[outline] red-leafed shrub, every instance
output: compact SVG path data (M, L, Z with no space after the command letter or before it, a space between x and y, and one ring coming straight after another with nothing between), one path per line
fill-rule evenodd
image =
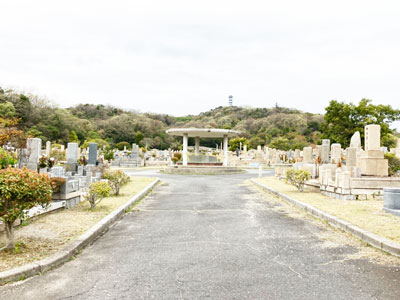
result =
M37 172L31 171L25 168L22 169L10 168L0 170L0 219L4 222L8 241L5 249L15 249L13 223L18 219L24 219L25 215L25 210L29 210L36 205L46 206L50 203L52 195L52 188L50 179L47 174L38 174Z

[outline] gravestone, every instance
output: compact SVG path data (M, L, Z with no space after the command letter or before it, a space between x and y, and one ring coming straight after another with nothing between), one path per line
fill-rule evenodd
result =
M321 147L321 157L322 163L329 163L330 152L330 148L329 144L322 144Z
M400 158L400 139L397 140L397 144L396 148L395 153L398 158Z
M331 162L336 164L340 162L338 161L341 161L341 145L338 143L333 143L331 146Z
M357 151L361 150L361 141L360 132L358 131L356 131L351 138L350 143L350 147L358 149L357 150Z
M37 170L38 163L41 153L42 140L39 138L28 138L27 141L27 153L28 157L27 168L31 170Z
M78 157L78 143L68 143L67 148L67 163L69 164L73 163L77 163Z
M330 139L323 139L322 141L322 145L328 145L329 149L330 147Z
M299 149L295 149L294 153L294 157L296 160L300 158L300 150Z
M346 166L351 167L356 167L357 163L357 148L353 147L348 147L346 153Z
M48 141L46 143L46 151L45 153L46 157L50 158L51 152L51 143L52 142Z
M359 166L361 170L361 175L374 176L381 176L385 177L388 176L388 160L384 158L384 154L380 148L380 125L375 125L365 125L365 149L362 153L359 160Z
M371 150L380 150L380 125L368 125L366 126L365 127L365 149L366 151Z
M96 165L97 159L97 148L98 144L96 143L89 143L89 147L88 164L91 165Z
M313 152L312 147L304 147L303 150L303 162L306 163L313 163L313 154L312 154Z

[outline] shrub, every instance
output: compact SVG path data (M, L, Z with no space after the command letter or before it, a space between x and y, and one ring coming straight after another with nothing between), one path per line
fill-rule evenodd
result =
M182 153L178 152L175 152L173 155L174 158L175 156L178 160L178 161L182 160Z
M8 167L8 166L12 166L16 164L17 163L17 159L15 154L2 149L1 147L0 149L0 169L4 169Z
M113 159L114 159L114 152L111 150L107 151L104 153L104 158L109 161Z
M297 170L291 169L286 171L286 181L292 185L296 186L299 192L303 192L305 182L311 178L309 177L311 177L309 172L304 170Z
M120 142L116 144L116 148L121 151L124 150L125 146L127 150L131 148L131 146L128 142L122 141L124 142Z
M66 179L61 177L52 177L51 179L50 177L51 182L51 186L53 191L53 193L59 193L62 185L66 182Z
M103 181L98 181L100 182L95 182L90 185L89 190L85 197L88 201L90 204L90 209L94 209L99 202L105 197L109 196L111 189L108 183Z
M8 241L5 249L15 249L13 222L14 223L17 219L25 219L25 211L30 209L36 205L41 205L44 207L50 203L52 194L52 188L50 178L45 174L38 174L37 172L31 171L25 168L21 169L12 168L8 168L0 171L0 217L3 221L5 225L7 239Z
M395 154L391 153L386 153L385 156L386 159L388 159L389 169L388 171L390 176L391 176L395 175L399 170L400 172L400 160Z
M120 187L130 181L130 177L120 170L116 170L118 171L107 171L103 176L103 178L108 180L110 186L114 194L117 196L119 195Z

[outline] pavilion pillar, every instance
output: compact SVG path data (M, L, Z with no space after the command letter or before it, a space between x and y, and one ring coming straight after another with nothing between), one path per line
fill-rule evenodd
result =
M200 139L200 137L195 137L195 155L199 155Z
M183 151L182 155L183 161L183 166L187 166L188 159L187 155L188 143L188 133L184 133L183 136Z
M226 135L224 135L223 140L223 166L228 166L228 136Z

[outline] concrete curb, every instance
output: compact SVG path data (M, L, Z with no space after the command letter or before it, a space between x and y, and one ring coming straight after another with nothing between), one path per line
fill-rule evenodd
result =
M133 197L125 204L112 212L101 220L78 238L58 252L42 260L6 271L0 272L0 286L10 282L18 280L23 280L27 278L50 270L68 261L80 251L90 244L106 231L107 231L112 224L123 216L128 209L137 202L146 196L151 190L161 179L157 178L144 189Z
M263 184L257 182L253 179L250 179L252 183L273 194L281 198L295 206L322 220L327 221L331 225L337 228L339 228L355 236L370 245L381 250L396 256L400 257L400 244L383 237L377 235L336 217L316 208L311 205L305 203L279 192Z

